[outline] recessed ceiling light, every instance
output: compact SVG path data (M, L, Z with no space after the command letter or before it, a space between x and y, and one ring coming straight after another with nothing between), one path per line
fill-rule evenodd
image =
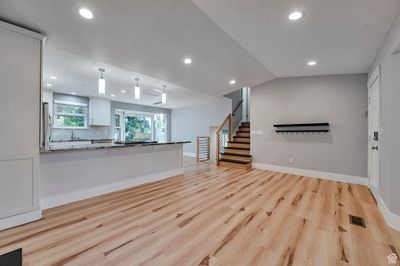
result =
M185 58L184 61L185 64L191 64L192 63L192 59L190 58Z
M57 77L55 76L50 76L50 79L57 80Z
M76 93L74 92L70 93L73 95L76 95Z
M313 61L310 61L306 64L309 66L313 66L317 65L317 62L312 60Z
M49 87L53 87L53 84L49 83L46 83L45 86Z
M304 12L296 11L294 12L293 12L289 15L288 19L293 21L301 19L304 15L305 14Z
M112 97L115 97L115 95L113 94L109 95Z
M90 9L85 8L81 8L80 10L79 8L79 14L84 18L89 20L93 18L94 16L92 12L93 11L88 10Z
M126 93L126 90L121 90L122 93Z
M230 83L232 85L236 84L236 80L231 80Z

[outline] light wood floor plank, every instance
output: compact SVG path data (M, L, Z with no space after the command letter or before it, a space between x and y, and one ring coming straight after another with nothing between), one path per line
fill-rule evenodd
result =
M193 160L185 160L185 174L164 180L147 184L54 208L45 211L42 220L0 232L0 254L19 248L23 249L24 265L213 265L385 265L389 253L400 253L400 233L388 227L378 209L375 201L367 187L363 186L274 172L220 167L205 163L197 163ZM349 214L363 217L367 226L363 228L349 223Z

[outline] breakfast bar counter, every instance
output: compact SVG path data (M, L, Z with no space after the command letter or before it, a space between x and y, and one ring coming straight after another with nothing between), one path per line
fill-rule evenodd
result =
M178 175L183 174L183 144L190 142L169 142L167 143L153 143L131 144L101 143L96 144L80 145L74 147L68 146L50 150L42 150L40 156L40 196L42 209L49 208L123 189L146 183L151 182Z

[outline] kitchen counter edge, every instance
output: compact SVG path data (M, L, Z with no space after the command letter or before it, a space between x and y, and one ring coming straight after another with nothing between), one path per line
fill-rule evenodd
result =
M78 151L86 151L104 149L126 148L136 147L151 146L167 145L186 144L191 143L191 141L180 141L178 142L174 142L156 143L152 143L132 144L115 144L104 146L83 147L77 147L61 149L57 149L47 150L43 148L40 149L40 154L55 153L65 152Z

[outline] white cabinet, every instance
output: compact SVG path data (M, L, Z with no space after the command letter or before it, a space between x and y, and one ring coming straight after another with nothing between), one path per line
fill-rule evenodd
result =
M0 123L3 127L0 131L0 230L35 220L41 217L39 201L39 150L41 91L41 58L42 36L38 34L10 24L0 21L0 89L1 93L0 102Z
M90 126L110 126L111 124L111 103L109 100L97 98L90 98L89 109L90 110L89 123Z

